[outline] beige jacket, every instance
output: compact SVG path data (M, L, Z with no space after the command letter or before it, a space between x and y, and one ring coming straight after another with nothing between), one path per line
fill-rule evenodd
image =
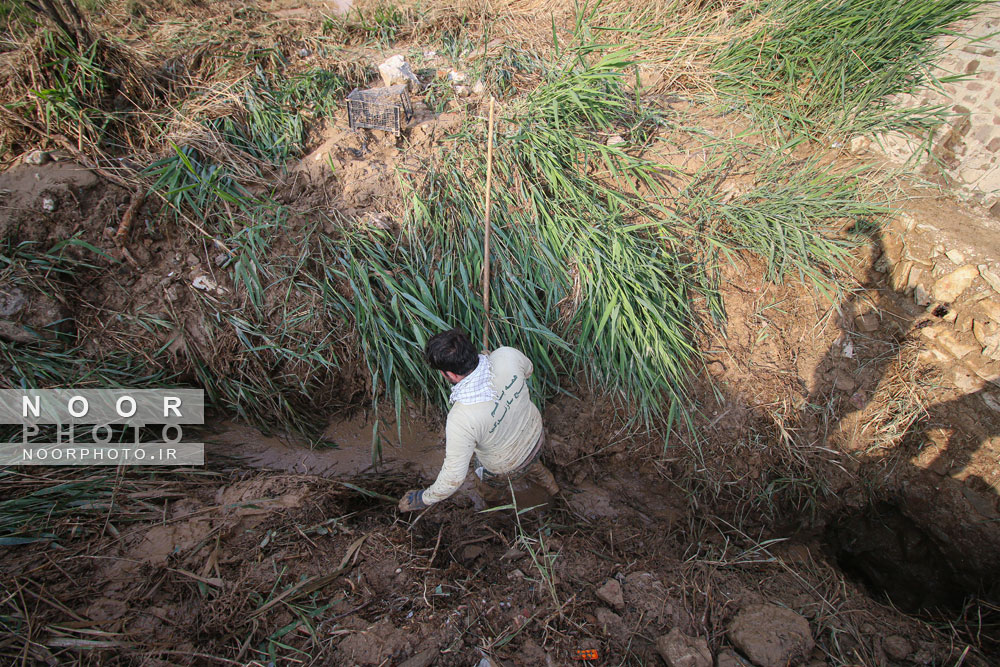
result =
M436 503L452 495L462 484L467 474L470 461L474 453L482 466L492 473L500 474L513 470L527 460L542 432L541 413L531 401L527 381L533 371L532 362L519 351L510 347L501 347L488 356L493 372L493 386L498 396L498 400L469 404L455 403L447 416L445 460L436 481L422 493L422 501L427 504Z

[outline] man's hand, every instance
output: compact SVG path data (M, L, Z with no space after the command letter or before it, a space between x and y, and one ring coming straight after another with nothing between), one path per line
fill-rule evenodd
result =
M407 512L417 511L429 507L422 501L422 490L412 490L407 492L399 501L398 508L400 511Z

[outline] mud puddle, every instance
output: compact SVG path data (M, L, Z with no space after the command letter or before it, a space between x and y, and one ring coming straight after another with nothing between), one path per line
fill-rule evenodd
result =
M265 434L250 426L224 421L207 425L203 436L208 460L235 461L244 466L259 469L346 479L372 474L412 478L414 485L430 483L437 475L443 462L445 450L443 431L418 418L406 418L398 429L395 422L379 424L381 451L377 454L372 447L373 420L365 414L358 414L351 419L332 419L322 434L323 444L312 448L306 440ZM511 485L512 494L500 492L483 498L471 473L456 495L470 500L477 509L507 505L513 501L519 509L548 508L552 498L544 489L528 481L518 480Z
M228 421L208 424L205 428L206 457L217 460L235 459L247 467L326 477L351 477L374 472L398 472L435 476L444 459L443 431L431 427L424 421L412 418L404 420L399 429L395 423L380 424L381 457L373 453L372 440L374 421L362 412L349 419L332 419L322 434L323 444L312 447L306 440L275 435L266 435L253 427Z

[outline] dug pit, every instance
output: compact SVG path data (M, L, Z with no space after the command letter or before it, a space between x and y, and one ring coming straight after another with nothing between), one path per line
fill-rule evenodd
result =
M934 535L942 533L915 520L902 511L899 505L889 501L880 501L842 514L829 524L825 536L829 549L844 573L864 585L874 597L883 597L902 610L929 620L946 622L969 615L969 609L977 618L976 625L995 650L1000 648L997 605L998 580L996 571L984 571L968 565L969 559L955 553L954 545L942 542Z

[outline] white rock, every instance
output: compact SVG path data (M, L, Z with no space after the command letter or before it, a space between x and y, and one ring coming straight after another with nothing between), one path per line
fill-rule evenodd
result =
M435 58L439 54L434 50L427 50L429 51L425 51L423 55L427 59L431 59Z
M58 204L57 200L53 197L49 195L42 196L42 209L48 213L51 213L58 209Z
M914 299L916 304L920 306L925 306L930 304L931 300L930 296L924 288L923 286L918 284L914 288Z
M226 290L220 286L207 275L198 275L192 282L192 286L202 291L208 291L222 294L226 292Z
M959 250L952 249L945 252L946 257L956 265L962 265L965 261L965 257Z
M979 265L979 272L982 277L992 288L995 292L1000 293L1000 276L994 272L989 270L985 265Z
M951 330L940 330L935 338L936 343L943 349L956 358L961 359L979 349L978 345L973 344L964 338L960 338L954 334Z
M713 663L712 653L706 639L702 637L691 637L682 633L676 626L669 634L660 637L657 641L657 650L668 667L712 667Z
M48 162L52 158L48 152L40 150L36 150L27 154L23 159L24 163L36 166L42 165Z
M626 143L626 141L621 135L615 135L608 138L605 144L609 146L614 146Z
M453 70L448 73L447 78L448 81L454 84L459 84L463 83L468 79L465 73Z
M966 265L940 278L935 282L931 292L934 299L946 303L951 303L961 295L964 291L970 287L977 272L976 268L971 265Z
M988 319L996 324L1000 324L1000 303L983 299L979 306Z
M472 93L477 96L482 95L486 92L486 86L482 80L477 80L472 87Z
M379 71L386 86L390 86L400 84L406 84L409 90L419 90L421 87L421 83L412 70L402 55L394 55L378 66Z

